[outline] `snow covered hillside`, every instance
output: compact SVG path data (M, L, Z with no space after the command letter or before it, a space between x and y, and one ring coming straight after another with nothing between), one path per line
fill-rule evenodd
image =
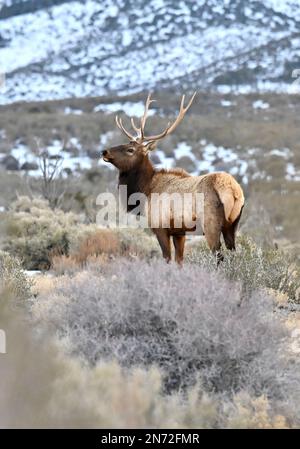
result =
M182 89L194 88L252 90L262 89L278 91L294 89L292 71L300 67L300 0L222 0L100 0L71 1L55 0L1 0L0 5L0 72L6 73L6 84L0 91L0 104L23 100L35 100L104 95L116 92L121 95L150 89L175 88L180 85Z

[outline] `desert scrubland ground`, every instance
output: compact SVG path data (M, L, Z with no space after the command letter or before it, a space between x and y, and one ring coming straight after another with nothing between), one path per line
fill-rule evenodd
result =
M263 428L300 427L300 380L299 359L300 291L299 256L300 155L299 96L273 94L225 95L199 92L195 103L176 132L160 144L152 159L157 167L179 166L194 174L226 170L233 174L245 189L246 203L239 233L237 253L225 252L225 260L219 267L203 241L190 237L184 268L163 263L156 239L145 230L99 228L94 221L97 213L96 198L100 192L115 191L117 173L99 160L100 150L124 140L115 127L114 114L139 115L146 94L12 104L0 107L0 206L1 228L0 277L1 281L0 328L6 332L7 353L0 356L1 380L7 386L0 391L0 427L136 427ZM151 130L159 131L176 112L179 98L174 91L155 92L154 114L148 119ZM51 167L58 167L54 181L47 187L41 175L43 156Z

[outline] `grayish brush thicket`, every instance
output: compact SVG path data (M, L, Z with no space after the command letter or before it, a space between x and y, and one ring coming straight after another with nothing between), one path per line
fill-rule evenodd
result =
M269 288L287 294L289 298L292 302L299 302L300 282L300 273L291 256L275 248L262 248L256 245L253 240L245 236L239 238L236 252L228 251L224 250L225 259L217 268L215 258L208 250L206 245L201 244L190 252L188 257L189 261L198 265L204 269L211 271L217 269L219 273L228 279L243 284L244 294L251 293L255 289Z
M255 291L245 299L240 286L225 279L215 273L209 273L195 265L187 265L182 269L157 261L152 264L141 261L131 262L122 259L104 267L91 266L72 277L62 277L54 291L39 298L40 307L46 307L48 319L61 336L69 337L71 351L89 361L92 365L101 360L117 360L123 367L158 365L164 374L164 387L166 392L181 389L200 381L205 390L227 395L245 390L252 395L266 395L269 400L279 401L282 406L288 403L289 413L299 413L300 386L299 361L286 349L290 338L289 332L274 307L272 299L264 293Z

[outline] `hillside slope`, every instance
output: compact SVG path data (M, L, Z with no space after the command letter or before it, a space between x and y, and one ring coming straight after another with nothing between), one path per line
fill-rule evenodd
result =
M152 89L175 88L179 85L184 89L195 88L214 89L221 86L250 90L261 88L277 91L291 89L293 69L300 68L300 5L298 1L263 0L265 2L238 0L201 0L196 2L192 0L150 0L146 3L141 0L90 0L82 1L48 0L44 2L33 0L4 0L0 13L0 71L6 72L6 86L0 93L0 104L22 100L36 100L99 95L114 93L124 94Z

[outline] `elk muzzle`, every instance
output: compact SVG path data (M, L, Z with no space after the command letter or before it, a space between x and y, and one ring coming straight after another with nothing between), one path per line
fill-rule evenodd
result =
M102 157L105 162L111 162L113 158L109 151L110 150L103 150L101 154Z

